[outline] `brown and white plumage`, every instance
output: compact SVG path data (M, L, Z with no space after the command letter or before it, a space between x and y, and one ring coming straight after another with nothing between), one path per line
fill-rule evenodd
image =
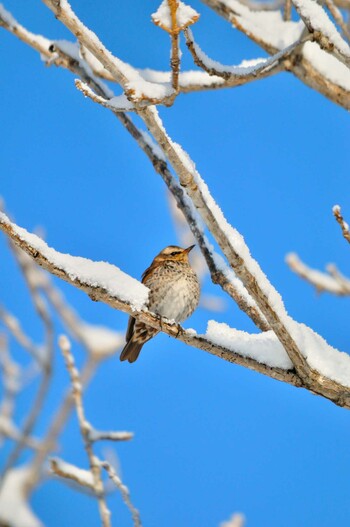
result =
M142 281L150 290L148 306L149 310L161 316L179 323L184 321L191 315L198 305L200 293L198 278L189 263L188 255L194 246L183 249L177 246L168 246L157 255L150 266L142 275ZM126 336L126 344L120 356L121 361L127 360L131 363L137 359L143 345L160 331L138 321L130 316Z

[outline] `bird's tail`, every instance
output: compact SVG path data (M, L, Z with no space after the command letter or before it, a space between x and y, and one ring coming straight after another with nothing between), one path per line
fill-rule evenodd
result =
M120 355L120 361L123 361L128 360L130 364L131 363L135 362L137 359L143 346L144 342L140 343L140 342L135 341L131 338L127 343L123 349Z

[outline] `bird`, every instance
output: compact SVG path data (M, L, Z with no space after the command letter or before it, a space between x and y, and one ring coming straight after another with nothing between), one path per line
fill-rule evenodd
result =
M142 276L142 283L150 289L148 304L148 309L161 317L181 323L191 315L198 305L200 294L200 287L197 275L190 265L189 260L189 253L196 245L189 246L185 249L175 245L171 245L164 248L154 259L151 264L144 272ZM158 329L153 328L131 316L130 315L126 335L126 343L120 355L120 360L132 363L136 361L144 344L158 333Z

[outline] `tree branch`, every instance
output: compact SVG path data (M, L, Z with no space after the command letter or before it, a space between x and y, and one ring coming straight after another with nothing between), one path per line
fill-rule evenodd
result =
M340 273L332 265L327 267L329 274L327 274L311 268L301 261L297 254L291 252L286 258L286 262L292 271L315 287L318 293L327 292L339 296L350 296L350 281L338 274Z
M336 220L340 226L343 234L343 236L350 244L350 232L348 223L345 221L341 213L341 209L339 205L335 205L333 208L333 214Z

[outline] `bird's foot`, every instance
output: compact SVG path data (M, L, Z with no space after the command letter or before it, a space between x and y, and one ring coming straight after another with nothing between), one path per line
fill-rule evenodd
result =
M179 338L179 336L183 333L183 329L180 324L176 324L177 333L176 334L175 338Z

